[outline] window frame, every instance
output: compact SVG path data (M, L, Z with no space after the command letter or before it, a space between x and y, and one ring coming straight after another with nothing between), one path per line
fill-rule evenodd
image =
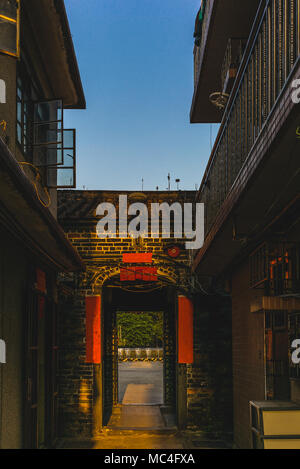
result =
M11 56L16 58L20 58L20 12L21 8L20 4L21 0L15 0L16 4L16 19L5 16L0 13L0 21L1 19L9 23L12 23L16 25L16 53L11 52L0 48L0 53Z
M77 171L76 158L76 129L63 129L63 132L68 132L72 131L73 133L73 147L63 147L63 153L68 150L73 150L74 154L73 159L73 166L58 165L54 165L46 167L47 171L46 180L46 186L50 189L72 189L76 188L76 175ZM54 170L58 171L56 172L67 170L73 170L73 184L71 185L58 185L60 184L52 185L49 181L49 171L53 171Z
M64 162L63 152L64 146L64 130L68 130L64 128L64 103L62 98L54 98L52 99L43 99L37 100L33 102L33 108L32 131L32 142L33 156L33 160L35 160L34 155L34 150L40 148L51 148L56 149L57 152L60 149L62 153L62 157L60 162L52 163L48 163L40 164L34 161L37 167L42 168L55 167L59 166L63 166ZM35 117L35 110L36 106L53 102L61 102L61 118L59 119L44 121L37 121ZM57 124L60 123L61 140L56 142L36 142L36 132L38 127L49 124ZM59 132L59 130L56 131Z

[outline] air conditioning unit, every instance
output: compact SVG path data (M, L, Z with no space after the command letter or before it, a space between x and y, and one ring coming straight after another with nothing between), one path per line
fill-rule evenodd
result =
M250 401L250 414L252 445L252 449L300 449L300 406L291 402L277 401Z

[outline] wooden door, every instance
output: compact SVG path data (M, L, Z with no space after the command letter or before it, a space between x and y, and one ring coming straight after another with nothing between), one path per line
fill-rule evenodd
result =
M107 304L104 308L103 320L104 318L104 345L103 352L104 350L103 363L103 415L104 425L107 425L108 422L112 413L113 406L118 403L118 372L117 365L118 367L117 358L118 358L117 343L116 315L112 309Z
M38 341L38 310L40 298L31 288L27 295L26 320L26 334L25 357L25 422L24 431L25 447L28 448L34 449L38 447L38 381L39 377L38 368L39 370L38 361L39 350Z
M58 436L58 396L59 392L58 387L58 374L59 356L58 333L58 308L56 303L52 301L48 301L47 307L46 330L46 366L47 370L46 377L46 398L47 402L46 421L46 438L47 446L50 447L54 444Z

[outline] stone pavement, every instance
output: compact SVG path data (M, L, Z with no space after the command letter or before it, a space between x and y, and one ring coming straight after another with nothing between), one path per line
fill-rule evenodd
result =
M64 440L60 442L58 448L79 449L112 449L116 450L129 449L163 449L167 450L178 449L184 450L189 449L223 449L229 447L224 442L215 440L209 440L200 432L186 431L180 432L173 426L168 426L165 419L162 414L159 406L118 406L114 411L108 426L96 438L88 440Z
M177 449L181 450L208 449L230 449L229 445L221 441L215 440L207 440L203 435L192 432L141 431L133 430L122 431L105 429L101 435L94 439L88 440L61 440L57 448L62 449L112 449L117 450L140 449L148 450L155 449L170 450Z
M179 432L175 424L175 415L166 414L166 409L160 405L156 405L163 401L163 367L161 363L131 362L119 364L119 398L122 403L115 407L107 427L103 429L100 435L93 439L87 440L66 439L59 442L58 448L79 449L110 449L114 450L143 449L159 449L168 450L177 449L181 450L194 449L210 449L229 448L223 441L209 440L203 433L190 431Z
M141 429L146 430L158 430L167 428L166 423L164 420L159 406L143 405L123 405L114 408L111 418L108 424L108 429L129 429L133 429L137 430Z

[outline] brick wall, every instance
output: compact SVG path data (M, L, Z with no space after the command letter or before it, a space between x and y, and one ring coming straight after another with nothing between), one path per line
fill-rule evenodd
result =
M231 436L232 430L232 379L231 356L232 352L231 335L231 302L228 297L206 296L200 296L196 297L195 306L194 350L195 360L194 365L188 367L188 418L190 427L197 427L206 432L216 436L221 434Z
M60 306L59 325L60 362L59 367L60 371L59 384L60 400L59 398L60 436L67 436L88 437L92 434L93 426L93 402L94 374L93 365L85 364L85 292L81 289L76 289L81 281L77 274L73 274L64 279L64 286L67 282L68 288L72 289L72 294L61 291L59 301Z
M249 272L249 263L246 261L236 269L232 278L232 319L233 325L232 329L233 345L233 365L234 387L234 435L236 444L241 448L250 448L250 440L249 401L254 400L260 401L265 399L264 378L264 313L250 313L250 302L255 300L261 293L257 290L251 290L249 287L250 283Z
M86 266L86 273L62 275L60 281L60 371L60 435L67 437L88 437L92 435L94 424L94 404L96 400L95 391L96 387L94 366L85 363L85 296L92 293L97 294L101 293L103 284L114 275L119 276L122 263L122 254L126 252L153 252L154 265L158 268L159 281L175 284L181 292L188 287L190 272L188 265L188 253L184 248L184 240L176 240L175 244L182 247L180 256L174 261L166 255L166 247L174 243L174 239L163 240L159 239L147 238L142 243L133 241L129 238L115 238L99 239L96 233L96 226L99 219L95 214L96 208L101 201L112 202L117 208L119 193L113 192L61 191L59 195L59 219L66 234L85 262ZM147 193L147 204L151 201L172 203L178 199L192 202L195 193L186 194L176 193L154 193ZM188 392L196 379L197 367L189 370L189 379Z

